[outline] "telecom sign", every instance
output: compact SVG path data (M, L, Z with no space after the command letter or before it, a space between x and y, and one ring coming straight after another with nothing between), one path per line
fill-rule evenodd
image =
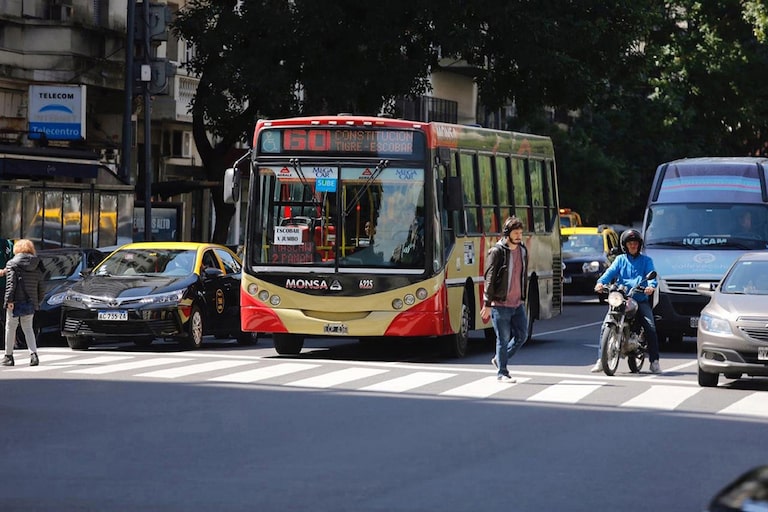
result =
M85 139L86 133L85 123L86 85L56 85L52 86L30 85L29 90L29 130L31 139L41 139L43 134L47 140L76 140Z

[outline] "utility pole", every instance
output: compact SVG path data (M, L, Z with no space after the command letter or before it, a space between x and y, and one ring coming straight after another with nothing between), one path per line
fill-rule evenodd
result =
M128 0L127 5L127 21L125 49L125 83L124 87L125 95L124 99L123 128L121 159L120 176L126 183L130 183L131 170L132 128L133 85L135 79L134 72L135 14L135 0Z
M171 20L171 9L165 4L151 3L147 0L142 1L140 14L136 15L135 0L129 0L129 17L134 9L133 40L131 47L135 50L134 43L141 46L141 65L136 65L132 62L133 67L131 73L133 84L142 92L144 116L144 149L143 153L144 169L144 241L152 241L152 216L151 193L153 178L151 152L151 104L153 95L168 94L168 80L175 72L175 67L164 58L157 58L157 46L168 39L168 25ZM132 93L130 97L132 103Z

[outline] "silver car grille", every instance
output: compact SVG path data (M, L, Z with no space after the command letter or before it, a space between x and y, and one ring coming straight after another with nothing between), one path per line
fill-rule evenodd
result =
M737 328L748 338L755 341L764 342L768 342L768 317L741 317L736 320Z
M705 280L694 281L690 280L677 280L665 279L663 281L671 294L690 295L697 296L699 294L696 289L699 284L706 283L711 283L711 281Z

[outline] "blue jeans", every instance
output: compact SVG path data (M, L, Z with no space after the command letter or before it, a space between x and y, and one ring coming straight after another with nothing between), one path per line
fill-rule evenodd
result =
M644 329L645 337L647 344L648 357L651 362L658 361L660 356L659 353L658 338L656 330L652 307L650 301L638 302L637 320ZM599 342L598 347L598 359L601 359L602 350L602 346ZM602 336L605 324L605 321L600 331L600 343L602 340ZM606 319L609 316L607 312Z
M499 376L505 375L509 375L507 368L508 361L523 345L527 339L528 322L525 309L525 305L523 304L515 308L505 307L492 307L491 314L492 325L496 334L496 358Z

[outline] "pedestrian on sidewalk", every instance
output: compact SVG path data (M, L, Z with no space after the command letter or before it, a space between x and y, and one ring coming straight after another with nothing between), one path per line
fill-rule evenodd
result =
M25 239L15 241L13 248L14 256L6 264L0 273L6 279L3 306L5 313L5 356L0 364L4 366L15 366L13 353L17 326L21 325L30 353L30 366L38 366L39 360L33 326L34 312L39 309L40 301L43 296L42 283L42 273L39 268L39 260L32 241Z

